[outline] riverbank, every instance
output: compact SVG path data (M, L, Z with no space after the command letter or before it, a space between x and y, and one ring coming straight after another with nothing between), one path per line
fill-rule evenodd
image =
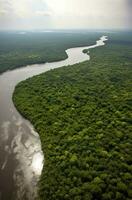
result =
M125 56L127 51L129 56L131 50L131 46L119 42L118 44L110 44L102 48L92 49L92 60L82 63L53 70L27 80L17 85L13 98L15 104L18 110L26 117L30 120L39 134L41 139L42 147L45 157L45 164L42 173L39 188L40 199L80 199L99 199L103 200L110 199L131 199L131 184L132 180L131 169L131 139L130 100L132 97L130 85L131 77L131 62L130 58Z
M14 199L12 200L31 199L35 199L37 191L37 185L41 172L43 165L43 154L41 148L41 144L39 136L35 131L31 123L23 118L18 112L14 106L12 100L12 96L15 86L20 82L28 78L47 71L51 69L58 68L66 65L70 65L87 60L89 60L89 56L82 53L84 46L80 48L76 48L68 49L66 52L68 56L68 59L62 61L50 63L32 65L17 69L6 72L0 75L0 89L1 93L0 98L0 106L1 110L0 115L0 130L1 134L0 147L1 155L0 166L1 170L0 177L2 185L0 185L1 200ZM99 43L95 45L86 48L91 48L104 45L105 38L103 36L99 41Z
M30 31L24 34L19 34L19 32L0 32L0 73L17 68L19 68L23 66L36 64L40 64L48 62L53 62L62 60L67 59L67 55L65 51L65 50L73 47L82 46L86 46L94 44L94 42L104 33L92 33L87 31L81 32L72 31L68 32L53 32L49 33L43 32L30 32Z

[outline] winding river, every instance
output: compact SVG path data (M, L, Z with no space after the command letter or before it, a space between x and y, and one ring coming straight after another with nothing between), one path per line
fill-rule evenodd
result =
M0 75L0 200L35 200L37 196L37 184L40 177L44 162L44 158L43 154L41 150L41 144L39 136L35 131L33 127L28 120L25 120L18 112L14 106L12 100L12 96L15 86L21 81L33 76L47 71L51 69L73 64L81 62L90 59L89 55L82 53L82 49L89 49L104 45L107 38L106 36L102 36L94 45L86 47L81 47L73 48L66 50L68 57L67 59L62 61L42 64L37 64L24 67L10 71L8 71Z

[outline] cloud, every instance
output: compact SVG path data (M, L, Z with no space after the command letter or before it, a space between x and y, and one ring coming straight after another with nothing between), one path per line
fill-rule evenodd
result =
M19 28L23 29L28 28L38 28L42 29L51 28L119 28L132 27L132 16L131 12L132 8L132 0L0 0L0 28Z
M45 1L54 14L54 22L56 25L56 27L60 27L63 28L67 27L72 28L72 27L79 28L122 28L127 26L127 17L131 11L130 10L128 14L128 9L126 9L126 5L128 1L132 2L132 0L46 0Z
M44 0L51 9L58 15L62 14L63 15L67 14L74 15L72 14L79 15L88 15L86 14L98 15L102 13L106 13L106 16L111 11L115 11L110 14L115 14L121 12L122 12L122 6L124 5L126 0ZM108 13L105 12L107 11Z
M0 16L7 15L8 13L8 11L3 9L3 11L1 8L0 12Z
M51 16L53 14L49 11L43 11L39 10L34 13L38 16Z
M41 29L48 28L48 30L51 26L51 22L50 18L51 12L46 3L42 0L23 0L17 1L19 0L0 0L0 29Z
M0 5L0 11L1 15L14 15L19 18L24 17L26 18L31 17L35 14L37 15L46 16L50 15L50 11L48 7L44 1L42 0L19 0L21 1L15 0L1 0Z
M6 16L4 15L9 14L9 12L12 12L12 5L10 1L11 0L1 0L0 5L0 16L4 16L2 15Z
M128 13L130 18L132 19L132 0L127 0L127 5L126 3Z

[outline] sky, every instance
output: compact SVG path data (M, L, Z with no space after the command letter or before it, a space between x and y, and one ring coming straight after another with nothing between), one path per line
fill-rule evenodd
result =
M132 0L0 0L0 30L36 30L59 29L113 29L111 28L118 29L132 29Z

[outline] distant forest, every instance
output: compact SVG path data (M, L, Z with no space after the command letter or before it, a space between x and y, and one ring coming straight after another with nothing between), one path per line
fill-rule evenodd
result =
M93 33L85 31L83 32L74 31L72 32L48 32L42 33L37 32L33 33L34 32L28 32L25 34L20 34L20 32L0 32L0 73L10 69L10 70L19 67L25 66L31 64L33 64L49 62L62 60L67 58L67 53L66 55L65 50L72 47L83 46L94 44L97 39L102 36L102 33Z
M90 50L91 60L82 63L53 70L34 77L22 82L17 85L13 96L13 100L17 108L23 116L30 120L39 134L42 142L42 147L45 157L45 163L39 185L39 198L45 200L123 200L132 200L132 89L132 39L130 33L108 33L109 39L106 46ZM62 45L61 50L68 47ZM84 41L86 36L84 34Z

